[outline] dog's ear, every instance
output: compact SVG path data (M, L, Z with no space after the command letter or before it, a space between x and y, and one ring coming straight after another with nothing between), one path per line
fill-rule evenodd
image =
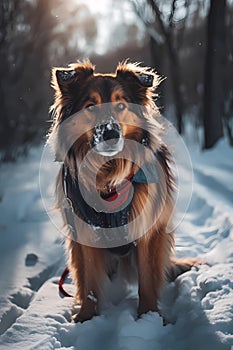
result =
M52 71L52 86L56 92L60 92L62 94L71 93L75 85L80 84L86 80L89 76L93 75L94 69L95 67L88 61L82 62L84 63L79 62L74 64L72 64L67 68L53 68Z
M153 87L154 75L151 74L139 73L138 76L139 81L142 85L143 86L147 88L149 87Z
M159 84L161 80L157 74L151 69L146 67L142 67L138 64L123 62L118 65L116 71L116 79L124 85L128 87L129 92L131 92L132 96L136 96L136 101L134 100L132 101L141 104L146 104L153 100L151 99L156 96L155 91L156 88Z
M156 88L158 85L160 81L158 75L149 68L147 67L142 67L138 64L123 62L118 65L116 71L116 76L120 78L124 78L127 82L133 81L139 83L142 87L149 88Z

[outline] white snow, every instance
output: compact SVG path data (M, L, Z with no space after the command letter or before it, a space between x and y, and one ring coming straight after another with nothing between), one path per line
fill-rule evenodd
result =
M150 312L138 319L136 315L137 305L137 297L134 291L115 305L111 305L101 315L81 324L71 323L72 298L63 298L58 291L58 279L66 265L66 259L63 246L63 237L49 219L42 206L38 182L38 172L42 148L32 149L28 157L19 159L16 164L6 164L1 166L0 199L0 326L0 349L49 350L53 349L74 350L156 350L189 350L193 349L210 350L233 349L233 176L233 149L228 146L227 141L223 140L212 150L201 153L190 149L193 164L194 182L192 200L187 213L181 225L177 228L176 235L177 256L201 257L209 263L182 275L174 282L167 285L163 290L160 301L161 317L156 313ZM69 293L74 293L74 286L68 277L64 287ZM163 326L163 318L167 321L167 325Z

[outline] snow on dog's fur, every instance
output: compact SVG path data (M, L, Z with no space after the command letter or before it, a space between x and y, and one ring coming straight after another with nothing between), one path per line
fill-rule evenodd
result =
M52 109L54 117L51 133L57 159L63 161L69 174L67 190L75 211L82 220L78 223L74 214L74 223L76 231L88 236L93 227L86 224L86 219L76 206L75 184L80 183L91 192L94 187L102 198L108 198L111 191L122 185L126 179L132 182L134 191L128 215L129 230L128 234L134 243L114 248L94 248L68 238L69 263L76 285L76 301L80 306L80 311L75 317L75 321L86 321L99 313L101 301L106 293L107 280L112 280L119 269L122 276L130 281L133 274L137 278L139 299L138 314L140 315L149 311L158 311L158 300L161 288L166 280L174 279L178 274L190 269L194 262L190 260L182 261L175 261L172 255L174 244L173 232L167 233L166 228L172 214L173 208L174 181L170 167L170 154L166 146L161 140L160 135L163 130L156 119L159 113L154 103L155 90L160 81L159 77L151 70L135 64L125 62L118 65L114 74L98 74L94 72L94 66L88 61L71 64L68 68L53 68L52 85L55 91L55 100ZM143 181L136 182L132 180L139 170L138 164L152 164L156 158L157 180L149 184ZM106 103L110 106L113 129L110 133L98 124L99 113ZM57 178L57 192L58 206L63 214L64 224L69 224L63 210L64 190L62 169ZM78 176L79 166L85 157L89 157L87 163L90 177ZM61 137L61 125L72 115L81 111L79 116L63 128ZM128 144L121 139L135 141L136 149L126 149ZM133 153L132 158L135 162L120 156L125 151ZM130 108L131 104L143 107L149 113L142 113L140 109ZM105 140L98 140L97 126L101 129ZM117 153L117 147L120 147L119 156L109 160L107 156ZM140 225L135 225L135 219L141 214ZM88 152L95 146L97 151L88 156ZM144 143L145 152L140 151ZM70 143L69 151L64 151ZM146 211L142 209L148 203ZM82 209L85 214L85 202ZM96 177L91 176L92 172Z

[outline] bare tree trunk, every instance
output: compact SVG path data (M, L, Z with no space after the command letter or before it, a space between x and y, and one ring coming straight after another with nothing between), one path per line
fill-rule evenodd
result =
M178 54L172 45L170 37L168 37L167 40L167 49L169 56L169 65L171 77L172 93L173 91L175 109L176 113L177 125L177 127L179 134L183 134L183 123L182 119L183 111L183 107L181 89L180 69L179 64Z
M211 0L208 18L207 35L207 49L205 67L204 98L203 118L204 120L204 148L207 149L213 147L218 140L223 136L223 125L224 103L224 86L223 86L225 50L225 18L226 0Z
M175 111L177 122L177 128L179 133L182 134L183 130L182 116L183 112L183 105L182 100L180 75L179 64L179 60L178 53L174 46L173 42L172 33L172 23L175 10L175 5L177 0L173 0L171 12L169 20L169 29L166 28L161 15L158 5L155 0L147 0L148 4L151 6L152 10L157 18L164 41L168 57L169 66L171 77L171 82Z

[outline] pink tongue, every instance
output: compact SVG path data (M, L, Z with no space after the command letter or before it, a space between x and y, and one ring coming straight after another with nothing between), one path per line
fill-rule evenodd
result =
M109 195L107 198L104 198L105 204L107 209L112 211L119 208L121 206L126 202L129 197L130 192L132 187L132 182L128 180L124 180L124 181L119 187L115 188L114 189Z

